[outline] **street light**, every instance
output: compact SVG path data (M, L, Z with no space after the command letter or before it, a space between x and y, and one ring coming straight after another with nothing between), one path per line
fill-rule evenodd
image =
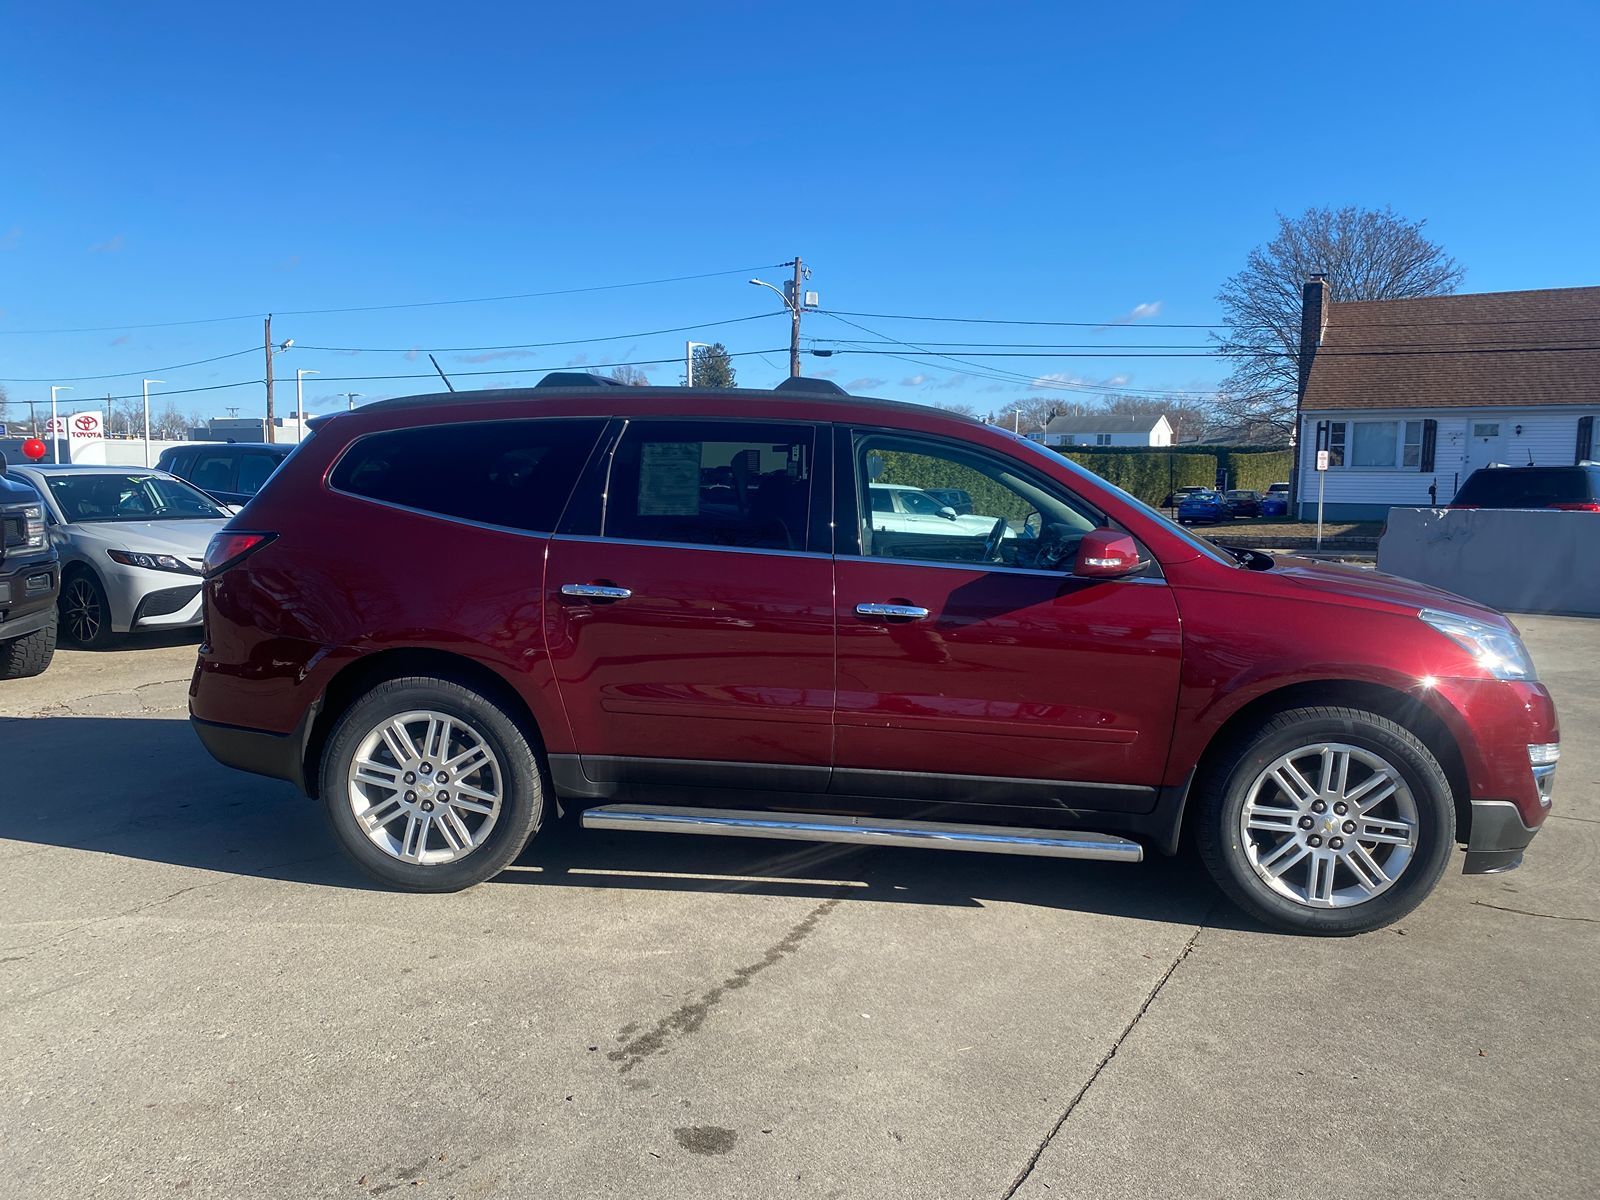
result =
M753 278L747 281L753 285L764 287L778 295L787 310L793 311L793 307L786 292L774 285L758 279Z
M144 435L144 465L148 468L152 466L151 453L149 387L152 383L162 384L166 381L145 379L143 383Z
M59 438L60 430L57 406L57 395L60 390L75 390L71 387L62 385L51 385L51 423L52 463L59 463Z
M304 374L317 374L321 372L313 369L297 369L296 373L297 391L297 441L303 439L304 435L303 378Z
M361 393L347 392L342 394L347 400L347 411L353 411L353 402L355 398L359 398L363 396Z
M686 341L685 361L686 365L685 387L693 387L693 360L692 355L695 347L710 348L712 344L692 341Z

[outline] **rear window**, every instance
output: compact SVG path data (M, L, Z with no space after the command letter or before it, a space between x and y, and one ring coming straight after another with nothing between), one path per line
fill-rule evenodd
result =
M1583 468L1496 468L1476 471L1461 488L1452 503L1459 505L1505 508L1540 508L1559 503L1571 503L1597 499L1595 480L1597 473Z
M599 419L476 422L390 431L361 438L346 450L333 471L329 484L339 491L436 515L533 532L553 531L589 453L605 424Z

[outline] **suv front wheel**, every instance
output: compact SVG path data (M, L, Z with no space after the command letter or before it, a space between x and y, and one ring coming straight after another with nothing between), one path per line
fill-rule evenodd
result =
M1202 858L1221 889L1243 909L1269 924L1297 933L1344 935L1364 932L1390 924L1415 908L1435 886L1447 863L1455 832L1454 807L1446 775L1428 748L1405 728L1381 716L1357 709L1322 707L1283 711L1227 752L1204 784L1196 834Z
M454 681L421 676L389 680L374 687L339 718L321 762L320 795L334 832L343 847L368 874L393 887L418 892L457 891L493 877L513 861L539 827L545 804L539 760L522 729L497 703Z

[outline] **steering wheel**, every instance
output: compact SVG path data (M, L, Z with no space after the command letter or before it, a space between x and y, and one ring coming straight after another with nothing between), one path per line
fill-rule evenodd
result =
M1000 561L1000 546L1008 527L1008 521L1004 516L997 518L995 524L986 538L984 545L984 561L995 562Z

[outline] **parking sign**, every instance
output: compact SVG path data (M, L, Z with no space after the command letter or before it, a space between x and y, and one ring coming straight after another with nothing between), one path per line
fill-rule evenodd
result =
M1316 470L1323 473L1329 469L1330 452L1327 450L1318 450L1316 460Z

